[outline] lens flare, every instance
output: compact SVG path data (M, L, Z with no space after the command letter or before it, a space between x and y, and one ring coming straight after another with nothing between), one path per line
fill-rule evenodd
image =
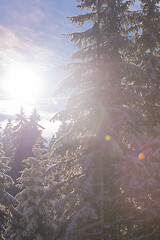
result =
M108 135L106 135L105 138L106 141L110 141L111 137Z
M144 153L138 153L137 158L140 160L144 160L145 158L145 157Z

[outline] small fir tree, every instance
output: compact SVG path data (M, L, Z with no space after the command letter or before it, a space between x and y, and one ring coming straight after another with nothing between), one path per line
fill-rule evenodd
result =
M22 162L26 166L21 175L18 179L18 183L17 185L20 190L20 192L16 195L16 199L20 202L17 207L17 210L21 217L17 218L16 228L15 226L15 222L12 223L12 228L10 229L11 235L9 239L20 240L45 240L52 239L53 234L55 227L53 213L49 210L47 206L39 203L43 195L47 188L43 174L44 172L44 161L42 161L42 156L40 160L35 157L30 157Z
M11 170L11 175L15 181L20 175L20 171L23 170L22 161L27 158L29 157L33 157L34 156L33 149L34 143L35 145L37 140L39 145L41 141L41 145L42 147L45 141L43 137L42 136L42 132L43 128L39 123L40 117L38 114L36 109L35 109L30 117L28 121L23 110L22 108L20 114L16 114L16 122L18 122L18 124L14 126L13 131L14 129L14 144L16 149L15 151L15 155L12 163Z
M17 114L16 116L16 120L15 120L18 124L13 127L14 134L13 132L14 140L14 145L16 149L15 150L15 154L14 158L12 162L10 174L14 181L20 176L20 171L23 169L22 164L22 160L26 159L31 153L31 149L29 141L30 140L28 134L28 123L27 119L23 110L23 108L21 108L20 114Z
M8 164L10 161L11 160L7 157L5 157L5 154L3 150L1 138L0 140L0 217L0 239L4 239L3 237L4 231L8 224L11 219L11 209L13 209L15 203L17 203L13 196L10 195L7 191L10 186L13 185L13 181L9 175L6 173L8 172L10 168L9 168Z
M44 142L46 142L46 141L42 136L42 132L44 129L44 127L39 124L40 118L40 116L37 111L36 109L36 107L30 117L29 122L29 130L31 134L31 139L32 145L33 147L36 142L37 140L39 145L40 144L41 148L42 147L44 146Z
M9 119L6 125L6 126L3 131L2 137L3 149L5 153L5 156L10 158L12 159L14 158L15 150L14 141L13 130L13 126L11 120Z

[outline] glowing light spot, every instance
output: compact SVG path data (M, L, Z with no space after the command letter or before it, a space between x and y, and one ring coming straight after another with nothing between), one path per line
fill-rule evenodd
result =
M7 97L11 98L15 103L15 105L20 105L17 103L21 103L21 106L27 103L35 103L39 96L40 96L42 89L42 80L39 75L38 71L32 66L30 66L24 63L11 67L10 71L6 74L4 84L3 82L2 87Z
M145 157L144 153L139 153L137 156L139 160L144 160L145 158Z
M108 134L106 137L105 135L105 140L108 141L110 141L111 138Z

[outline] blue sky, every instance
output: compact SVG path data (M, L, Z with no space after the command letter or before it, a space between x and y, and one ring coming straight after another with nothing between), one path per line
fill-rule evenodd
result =
M81 14L80 10L76 8L77 4L75 0L0 0L0 122L4 123L7 119L20 111L20 107L23 105L27 115L30 114L34 106L36 106L42 119L42 124L46 129L44 133L45 137L50 137L55 127L49 121L56 111L58 111L64 104L65 99L53 99L53 92L58 82L60 82L66 75L66 73L56 70L59 65L64 64L66 60L76 49L70 42L70 41L62 36L62 33L68 33L77 31L77 27L69 21L66 17ZM39 91L39 95L34 98L34 101L30 101L33 94L36 90L34 87L36 82ZM22 96L16 99L16 95L18 95L17 89L15 87L17 83L17 87L22 84ZM138 1L137 1L134 8L138 7ZM23 94L26 98L23 103Z

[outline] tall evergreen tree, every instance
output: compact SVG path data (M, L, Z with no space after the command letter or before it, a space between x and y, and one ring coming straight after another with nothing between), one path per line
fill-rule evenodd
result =
M74 70L73 74L62 82L56 92L57 93L66 88L71 88L73 92L68 101L66 110L56 115L55 120L60 120L70 126L68 132L52 145L52 149L55 163L50 169L54 174L55 181L58 172L62 196L60 201L55 206L57 217L61 223L59 227L58 235L57 239L102 239L136 239L138 234L137 229L142 227L135 223L133 218L140 218L140 211L138 211L138 204L132 200L132 195L130 189L125 187L128 180L123 174L129 161L135 165L138 164L136 154L142 150L143 118L140 112L141 99L135 91L132 85L123 85L124 80L133 78L134 71L137 71L137 67L124 61L124 56L128 49L129 40L126 34L126 27L129 17L127 17L130 1L92 0L80 0L78 7L82 10L87 9L88 12L82 15L71 17L70 20L80 26L89 21L94 24L91 28L83 32L73 33L68 35L73 43L77 45L80 49L71 58L72 62L70 65ZM130 178L130 183L133 180L134 174ZM132 209L133 214L129 215Z

